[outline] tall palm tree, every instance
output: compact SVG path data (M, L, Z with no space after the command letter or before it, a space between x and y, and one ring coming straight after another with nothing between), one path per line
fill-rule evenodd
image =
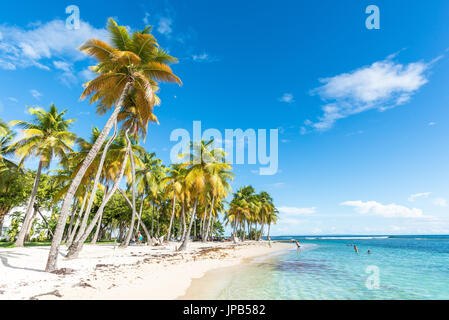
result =
M264 226L267 222L267 217L275 212L276 209L273 203L273 199L272 198L267 192L263 191L258 194L258 199L260 203L260 207L258 219L261 226L258 238L256 239L260 241L262 237L264 229Z
M67 256L69 258L73 258L77 257L84 243L91 233L102 215L105 207L111 198L118 189L121 182L126 171L128 171L127 175L131 175L129 173L132 163L130 159L139 159L135 155L140 152L143 152L143 148L135 144L129 144L130 142L127 136L127 132L122 132L113 143L108 153L108 157L111 159L108 163L108 174L112 176L109 180L113 181L113 185L108 188L108 192L104 196L98 210L97 211L89 224L84 230L80 230L75 240L70 247Z
M191 154L185 155L180 155L181 158L187 158L192 159L182 164L187 168L187 173L185 179L194 203L187 232L182 244L179 249L180 251L185 250L190 239L190 235L193 223L195 219L198 203L202 203L206 204L207 192L209 190L212 179L213 173L222 169L227 170L231 167L222 161L224 153L222 149L212 149L213 139L207 142L203 141L191 143Z
M48 168L53 157L64 158L68 152L72 151L71 147L76 139L75 134L68 131L71 124L75 121L74 119L66 120L64 117L66 110L59 113L55 105L51 105L48 111L38 108L28 108L30 114L34 116L31 123L24 121L11 121L12 125L20 127L25 137L14 143L11 147L15 149L16 155L21 158L21 165L27 159L34 156L39 158L39 163L31 195L29 200L21 230L15 244L18 247L23 247L29 225L32 219L35 201L42 170Z
M174 75L168 64L178 61L159 47L155 38L150 34L151 28L146 28L140 32L134 32L131 36L126 27L118 26L114 19L109 19L108 30L111 37L111 45L95 38L87 41L81 48L82 51L98 60L98 65L93 69L99 76L86 84L86 88L81 97L85 98L91 96L90 103L99 102L99 106L103 109L109 109L113 107L113 111L101 132L99 137L88 154L73 181L63 201L59 220L55 232L46 267L46 271L51 272L57 268L57 257L65 226L65 222L74 195L85 173L96 156L113 126L117 124L117 118L128 95L134 95L137 111L145 121L150 121L153 107L159 101L154 93L158 88L158 81L181 83L180 79Z
M186 173L185 169L179 164L173 164L169 170L168 175L163 181L166 185L166 190L168 193L168 195L172 194L173 201L172 206L172 212L169 225L167 237L167 241L170 241L171 237L171 231L175 215L177 194L178 196L182 190L182 181L184 178Z

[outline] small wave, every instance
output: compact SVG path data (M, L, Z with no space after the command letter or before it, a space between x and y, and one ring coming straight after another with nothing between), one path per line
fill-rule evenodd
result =
M310 240L354 240L373 239L387 239L390 237L386 236L368 236L366 237L306 237L303 239Z

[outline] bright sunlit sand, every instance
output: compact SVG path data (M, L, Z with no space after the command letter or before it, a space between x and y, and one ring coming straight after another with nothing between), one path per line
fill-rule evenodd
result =
M272 243L271 247L265 242L248 241L244 243L234 244L230 242L224 243L208 243L194 242L186 252L177 253L174 248L180 244L172 243L163 247L131 246L126 249L118 249L111 245L86 245L78 259L74 260L66 260L61 255L59 265L60 274L44 273L44 263L49 249L44 247L0 249L0 299L142 299L175 299L185 294L193 279L201 277L210 270L237 265L247 259L282 251L293 247L292 243Z

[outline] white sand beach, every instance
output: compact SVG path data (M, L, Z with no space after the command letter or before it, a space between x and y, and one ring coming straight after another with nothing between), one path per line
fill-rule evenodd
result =
M176 253L177 243L171 243L162 247L132 246L122 250L112 245L86 245L78 259L70 260L62 258L65 252L61 252L58 274L45 273L44 269L49 247L37 247L0 249L0 300L17 299L37 299L41 300L54 299L93 299L97 300L110 299L130 299L151 300L174 299L184 296L193 279L202 277L205 273L214 269L238 265L245 260L292 248L295 244L285 243L272 243L271 247L265 242L248 241L243 243L191 243L188 251Z

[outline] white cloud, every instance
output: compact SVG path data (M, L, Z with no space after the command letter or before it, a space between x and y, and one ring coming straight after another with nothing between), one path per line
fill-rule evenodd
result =
M38 99L42 96L44 95L38 91L34 89L33 89L31 90L30 91L31 95L36 99Z
M391 204L385 205L375 201L369 201L365 202L361 201L347 201L340 204L340 205L354 207L357 212L361 214L369 214L381 216L388 218L432 218L429 216L424 215L421 209L413 208L411 209L407 207L395 204Z
M283 206L278 208L279 212L282 213L293 216L300 215L308 215L316 213L316 207L305 208L293 207Z
M145 12L145 17L144 15L143 21L145 25L149 25L149 20L150 14L147 12Z
M442 207L446 207L447 205L447 200L443 198L439 197L441 198L437 198L433 199L432 203L436 206Z
M360 68L353 71L328 78L320 79L322 86L312 91L312 93L317 93L324 101L329 102L322 107L323 114L316 122L309 124L315 129L323 131L331 128L337 120L341 119L369 110L375 109L381 111L396 107L409 101L415 92L428 82L425 73L429 68L432 63L416 62L405 65L394 62L388 58L385 60L376 62L371 65Z
M294 99L294 98L293 94L288 93L284 93L286 94L283 94L283 96L279 98L279 101L287 103L290 103L288 104L295 102Z
M79 72L79 74L82 78L83 80L88 81L89 81L95 78L95 73L89 69L88 68Z
M55 68L63 71L70 72L71 72L71 68L72 68L71 64L68 63L63 61L53 61L53 64Z
M166 36L169 36L172 32L172 24L173 22L171 18L167 17L161 17L158 22L158 26L157 31L162 34Z
M429 122L428 125L430 126L434 126L438 123L434 122Z
M97 38L104 39L108 36L104 29L97 29L93 27L88 23L81 21L79 30L70 30L66 28L65 21L61 20L54 20L44 24L35 25L30 25L26 28L22 28L14 26L0 25L0 32L4 35L0 43L0 68L11 70L18 68L37 67L48 71L50 67L44 64L46 59L60 58L66 58L74 61L87 58L77 48L90 38Z
M191 56L192 60L196 62L214 62L219 61L219 58L210 56L210 55L206 53L201 53L203 54L199 54L193 55Z
M413 202L418 198L428 198L431 193L432 192L426 192L422 193L419 193L410 195L408 199L409 202Z
M8 100L9 100L16 103L18 102L18 99L13 97L9 97Z
M207 57L209 57L207 53L202 53L204 54L197 55L193 55L192 58L194 61L200 61L198 62L205 61L209 58Z

